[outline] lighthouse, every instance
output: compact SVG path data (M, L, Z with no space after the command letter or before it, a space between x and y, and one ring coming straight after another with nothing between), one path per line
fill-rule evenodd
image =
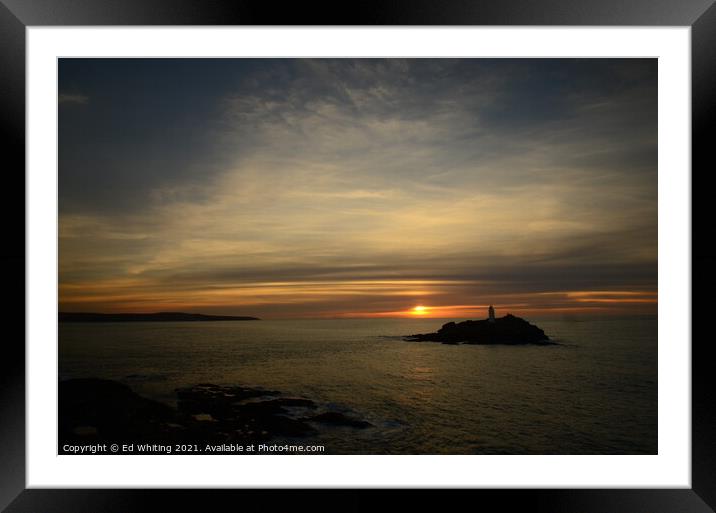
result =
M495 322L495 313L494 309L492 305L490 305L488 309L488 321L491 322Z

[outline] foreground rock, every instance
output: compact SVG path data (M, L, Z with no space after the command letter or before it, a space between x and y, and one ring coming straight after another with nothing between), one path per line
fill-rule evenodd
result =
M60 440L69 441L88 438L105 439L120 438L135 438L149 440L156 440L168 435L172 432L171 425L179 420L177 412L167 405L143 398L136 394L127 386L114 381L94 379L75 379L59 382L58 405L58 424Z
M256 388L204 384L177 389L177 407L173 408L162 403L141 397L124 384L114 381L98 379L73 379L59 382L59 437L61 444L77 442L87 443L128 441L138 443L250 443L267 441L279 437L301 437L315 434L320 426L370 427L369 423L343 414L323 409L310 399L295 397L281 397L281 392Z
M409 335L404 339L410 341L427 341L440 342L446 344L495 344L522 345L526 344L547 345L553 344L543 330L523 319L510 314L500 318L480 320L470 320L458 323L452 322L445 324L435 333Z
M307 409L314 409L316 404L306 399L276 399L280 392L260 389L240 387L225 387L209 384L204 384L192 387L176 389L178 400L177 408L180 414L203 422L200 435L205 438L218 431L228 441L253 439L266 440L274 436L304 436L315 432L314 428L307 423L290 417L288 407Z

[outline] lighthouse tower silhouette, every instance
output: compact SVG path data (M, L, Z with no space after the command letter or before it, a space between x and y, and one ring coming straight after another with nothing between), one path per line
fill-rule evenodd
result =
M488 309L488 321L491 322L495 322L495 313L494 309L492 305L490 305Z

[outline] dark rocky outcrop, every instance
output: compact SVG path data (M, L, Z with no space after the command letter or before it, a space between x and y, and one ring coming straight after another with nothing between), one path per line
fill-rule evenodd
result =
M176 389L177 408L139 396L127 386L115 381L99 379L71 379L59 382L59 434L60 446L66 443L85 443L130 441L137 443L255 443L282 437L300 437L315 434L319 425L364 428L371 425L367 422L322 408L310 399L298 397L280 397L279 391L237 386L221 386L213 384L202 384Z
M192 387L177 389L177 396L179 400L177 406L180 414L203 420L211 431L219 430L225 433L231 433L235 441L251 439L266 440L275 435L292 436L302 436L315 432L314 428L305 422L288 417L287 405L297 406L290 400L274 399L281 392L245 387L229 387L205 384ZM307 409L313 406L312 401L307 400L300 406ZM216 425L209 425L210 421Z
M71 312L59 312L58 317L59 322L170 322L194 322L217 321L236 321L259 320L257 317L240 316L210 315L193 313L171 312L145 313L93 313Z
M503 317L494 319L494 321L487 320L469 320L457 323L453 322L445 324L435 333L409 335L404 338L409 341L427 341L440 342L446 344L496 344L519 345L527 344L548 345L553 344L543 330L523 319L510 314Z
M177 412L168 405L140 397L124 384L115 381L96 379L74 379L60 382L58 398L60 440L70 441L76 439L97 438L110 439L115 437L136 438L151 440L161 439L171 430L170 425L177 422Z

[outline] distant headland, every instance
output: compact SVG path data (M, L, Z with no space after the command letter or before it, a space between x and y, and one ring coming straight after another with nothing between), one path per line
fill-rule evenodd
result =
M494 318L494 308L490 306L488 312L488 318L483 320L469 320L457 323L453 322L446 323L435 333L407 335L404 339L408 341L427 341L440 342L444 344L495 344L518 345L532 344L539 345L550 345L554 344L544 332L543 330L523 319L510 314L500 318Z
M59 322L166 322L188 322L225 321L246 321L261 320L257 317L243 316L208 315L193 313L171 312L143 313L92 313L70 312L59 312L58 316Z

